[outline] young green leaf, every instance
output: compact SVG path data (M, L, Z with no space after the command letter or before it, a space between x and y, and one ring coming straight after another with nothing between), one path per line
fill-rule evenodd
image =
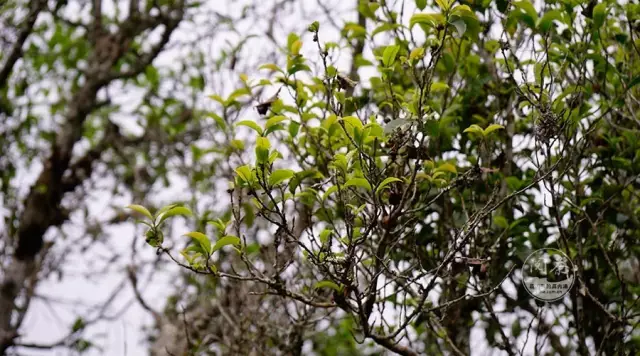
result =
M330 236L333 232L333 229L326 228L319 234L319 238L322 244L325 244L328 240Z
M154 220L156 219L162 214L168 211L173 208L178 206L178 204L170 204L168 205L163 207L154 213Z
M354 186L364 188L370 191L372 190L370 183L365 179L363 178L350 178L344 185L345 187L349 187Z
M410 60L419 59L423 58L424 56L425 51L423 47L419 47L414 49L410 52L409 58Z
M276 64L272 64L272 63L270 64L264 64L259 67L259 70L265 69L273 71L278 71L276 72L284 73L282 69L280 69Z
M140 205L133 204L126 207L130 209L131 209L143 215L151 220L153 220L153 216L152 215L147 208L144 207Z
M174 216L185 216L185 217L193 215L190 209L186 207L174 207L169 210L161 215L158 224L160 224L166 220L167 219Z
M434 92L441 92L449 90L449 85L445 83L439 82L435 82L431 84L431 91Z
M74 333L83 329L86 327L86 323L84 321L81 317L78 317L75 321L72 327L72 332Z
M150 246L154 247L158 247L162 245L164 236L162 231L152 227L146 232L145 236L145 240Z
M321 199L323 200L321 201L325 201L331 194L336 192L337 190L338 192L338 186L330 186L323 195Z
M269 184L272 186L277 185L288 179L290 179L295 173L293 170L289 169L278 169L273 172L269 177Z
M240 238L239 238L235 236L228 235L223 237L219 240L216 243L213 247L211 251L211 253L212 253L220 249L225 246L230 245L239 246L241 242Z
M256 122L248 120L244 120L237 123L235 126L245 126L250 128L254 130L260 135L262 135L263 131L262 129Z
M211 244L210 240L205 234L195 231L186 234L183 236L187 236L191 238L198 243L202 250L208 254L212 253L211 248Z
M265 128L268 129L277 124L289 118L286 118L288 117L282 115L278 115L273 117L266 121Z
M258 163L265 163L268 161L269 157L269 150L271 146L269 139L265 137L258 137L256 141L256 148L255 150Z
M449 0L435 0L436 4L445 12L449 10L451 3Z
M444 18L441 14L431 13L419 13L413 15L410 19L410 28L417 24L422 24L434 28L439 25L444 23Z
M343 117L341 120L345 122L347 124L355 128L362 129L363 127L361 120L354 116L346 116L348 117Z
M302 48L303 42L299 40L296 40L291 46L291 53L295 56L299 55L300 49Z
M251 169L248 165L244 165L244 166L239 167L235 170L238 175L244 182L248 183L252 182L252 178Z
M453 164L449 163L444 163L437 168L436 171L447 172L453 173L455 174L457 173L457 169L456 168Z
M491 124L493 125L489 125L486 129L483 130L483 135L486 136L493 132L494 131L501 129L504 129L504 126L497 124Z
M539 20L537 25L539 30L544 33L548 32L550 29L554 20L558 20L558 21L562 20L562 13L558 10L551 10L547 12L539 19Z
M328 280L325 280L318 282L314 285L314 289L328 288L333 289L336 291L340 292L342 289L339 285L334 282Z
M387 67L391 66L395 61L398 53L400 49L400 47L396 45L392 45L386 47L383 53L383 56L382 61L384 66Z
M596 5L593 9L593 23L596 29L601 27L604 23L606 16L606 2L600 2L600 3Z
M376 194L378 194L382 191L390 184L394 182L398 182L403 180L400 179L395 177L388 177L378 186L376 190Z
M538 20L537 12L531 1L527 0L520 0L522 1L517 1L512 4L515 6L517 12L524 23L525 22L529 26L533 28L536 24Z
M474 124L470 126L463 131L465 133L470 133L483 134L484 130L479 126L475 124Z

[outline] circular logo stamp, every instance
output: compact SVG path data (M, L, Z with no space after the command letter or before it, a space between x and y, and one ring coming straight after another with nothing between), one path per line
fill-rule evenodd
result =
M565 296L572 287L575 280L575 273L573 265L570 259L561 250L550 248L544 248L535 251L528 256L523 265L522 272L524 285L529 294L535 298L542 301L550 302L558 300Z

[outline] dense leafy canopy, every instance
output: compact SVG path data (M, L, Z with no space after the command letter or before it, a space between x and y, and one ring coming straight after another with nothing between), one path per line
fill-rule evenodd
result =
M329 312L336 333L346 327L354 338L402 354L471 353L471 325L482 328L487 345L514 354L534 349L557 354L589 354L588 349L615 355L639 348L638 329L638 199L640 156L638 141L640 78L640 6L630 3L567 0L545 2L537 6L528 1L460 1L415 1L416 11L405 1L359 1L357 22L346 22L339 42L324 41L322 22L310 23L307 33L290 33L282 63L261 66L274 72L265 79L242 77L243 85L227 97L212 96L220 105L215 114L219 130L233 137L252 137L246 146L230 140L227 154L242 151L235 163L230 210L212 228L190 233L196 242L183 251L188 269L223 280L238 280L261 284L263 293L288 299L297 312L290 316L297 324L309 326L303 338L318 327L313 316ZM519 271L530 252L546 247L558 248L573 260L577 281L568 296L553 304L537 303L524 289ZM266 86L278 94L256 106L260 118L232 120L227 114L243 98ZM342 53L351 53L351 66L345 66L337 60ZM267 241L259 239L258 230L271 231ZM235 245L218 253L210 246ZM544 316L554 311L553 325Z

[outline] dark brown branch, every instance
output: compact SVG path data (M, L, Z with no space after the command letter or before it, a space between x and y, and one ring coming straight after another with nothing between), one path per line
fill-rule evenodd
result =
M37 0L30 2L31 7L27 15L24 23L18 34L17 39L10 51L4 64L0 70L0 89L6 87L8 79L16 62L22 57L22 48L26 40L33 30L33 28L40 12L43 10L46 5L46 0Z

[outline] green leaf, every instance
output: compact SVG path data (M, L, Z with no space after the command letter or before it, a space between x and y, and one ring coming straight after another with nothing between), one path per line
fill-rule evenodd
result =
M361 120L358 118L354 116L346 116L348 117L343 117L341 120L355 128L362 129L363 129L363 125Z
M166 213L162 214L158 223L159 225L167 219L174 216L191 216L193 215L190 209L186 207L174 207L166 212Z
M554 20L562 21L562 13L558 10L550 10L543 15L538 22L537 26L540 31L544 33L544 32L548 32L551 27Z
M154 216L154 220L156 219L162 214L168 211L173 208L178 206L178 204L171 204L166 206L165 206L155 212Z
M282 73L285 72L275 64L264 64L259 67L259 70L266 69L273 71L276 71Z
M277 170L276 170L270 175L269 180L269 184L272 186L277 185L288 179L289 179L294 176L295 172L293 170L289 169L279 169Z
M314 21L313 23L308 26L308 31L311 32L318 32L320 26L318 21Z
M465 133L472 133L483 134L484 130L479 126L475 124L474 124L470 126L463 131Z
M419 10L424 10L427 4L427 0L416 0L416 5Z
M298 122L292 121L289 125L288 130L291 137L291 138L295 138L297 135L299 131L300 125Z
M291 53L296 56L299 55L300 49L302 48L303 42L299 40L296 40L291 46Z
M398 182L403 180L400 179L395 177L388 177L378 186L376 190L376 194L378 194L382 191L383 191L385 187L394 182Z
M635 86L639 84L640 84L640 75L637 75L628 83L626 89L627 91L634 87Z
M400 27L400 24L384 23L373 30L371 34L371 37L375 37L377 34L393 30Z
M314 289L329 288L333 289L339 292L342 290L339 285L332 281L327 280L323 280L323 281L318 282L314 285Z
M461 19L459 19L451 23L456 29L456 32L457 30L459 36L463 36L466 31L467 27L466 23Z
M226 123L222 117L214 113L210 113L209 115L213 118L218 126L223 130L225 130L227 126L226 127Z
M156 230L156 229L152 227L145 234L145 240L150 246L154 247L158 247L162 245L164 236L162 231L160 230Z
M493 219L494 224L499 227L505 229L509 227L509 226L508 222L506 218L502 216L496 215Z
M235 126L245 126L250 128L254 130L260 135L262 135L263 131L262 129L256 122L248 120L244 120L237 123Z
M196 241L205 253L210 254L211 252L211 244L210 240L205 234L195 231L188 233L184 235L189 237Z
M282 115L278 115L271 118L266 122L265 127L267 129L268 129L277 124L289 118L287 117Z
M287 47L291 52L291 50L296 42L300 40L300 39L298 35L294 33L290 33L288 36L287 41Z
M229 235L223 237L216 242L211 251L211 253L212 253L220 249L225 246L230 245L239 246L241 242L240 238L239 238L235 236Z
M492 132L500 129L504 129L504 126L497 124L491 124L493 125L489 125L487 128L483 130L483 135L486 136L490 134Z
M224 106L226 102L222 97L216 94L212 94L214 95L210 95L209 98L214 100L218 102L222 105Z
M243 87L232 92L227 99L225 103L225 106L229 106L234 103L236 103L238 98L245 96L251 95L251 93L249 89L245 87Z
M449 163L444 163L437 168L436 171L447 172L457 174L457 170L455 166L453 164Z
M372 190L370 183L365 179L363 178L351 178L343 185L346 187L354 186L364 188L370 191Z
M606 2L599 2L593 9L593 23L595 27L595 28L599 28L604 24L606 16Z
M328 240L334 229L326 228L320 233L319 238L322 244L325 244Z
M435 82L431 84L431 91L434 92L440 92L449 90L449 85L445 83L439 82Z
M427 25L427 26L435 28L440 24L444 24L444 18L441 14L431 13L421 13L415 14L410 18L410 26L409 24L410 30L414 25L419 24Z
M395 62L398 53L400 49L400 47L396 45L392 45L386 47L383 53L382 61L384 66L388 67Z
M423 47L420 47L413 49L410 54L409 57L410 60L419 59L423 58L424 56L425 51Z
M158 85L159 83L159 75L158 70L154 67L150 65L145 68L145 72L147 79L154 87Z
M445 0L435 0L436 4L444 11L448 11L450 7L450 6L453 1Z
M251 183L252 181L252 177L251 170L250 166L246 165L239 167L235 170L238 175L243 181L247 183Z
M522 0L513 3L517 10L520 15L520 18L531 27L535 27L535 25L538 19L537 11L535 9L532 3L528 0Z
M474 13L468 5L458 5L452 9L451 14L453 15L457 15L462 17L464 16L471 17L475 17Z
M256 146L255 150L258 163L266 163L269 159L269 152L271 145L268 138L264 137L258 137L256 141Z
M147 217L151 220L153 220L153 216L152 215L147 208L144 207L140 205L133 204L126 207L130 209L131 209Z
M78 317L75 321L72 327L72 332L74 333L81 330L85 328L86 324L82 318L80 317Z
M322 199L322 201L326 201L326 200L331 194L336 192L337 190L338 192L338 186L332 186L327 189L327 191L323 194Z

